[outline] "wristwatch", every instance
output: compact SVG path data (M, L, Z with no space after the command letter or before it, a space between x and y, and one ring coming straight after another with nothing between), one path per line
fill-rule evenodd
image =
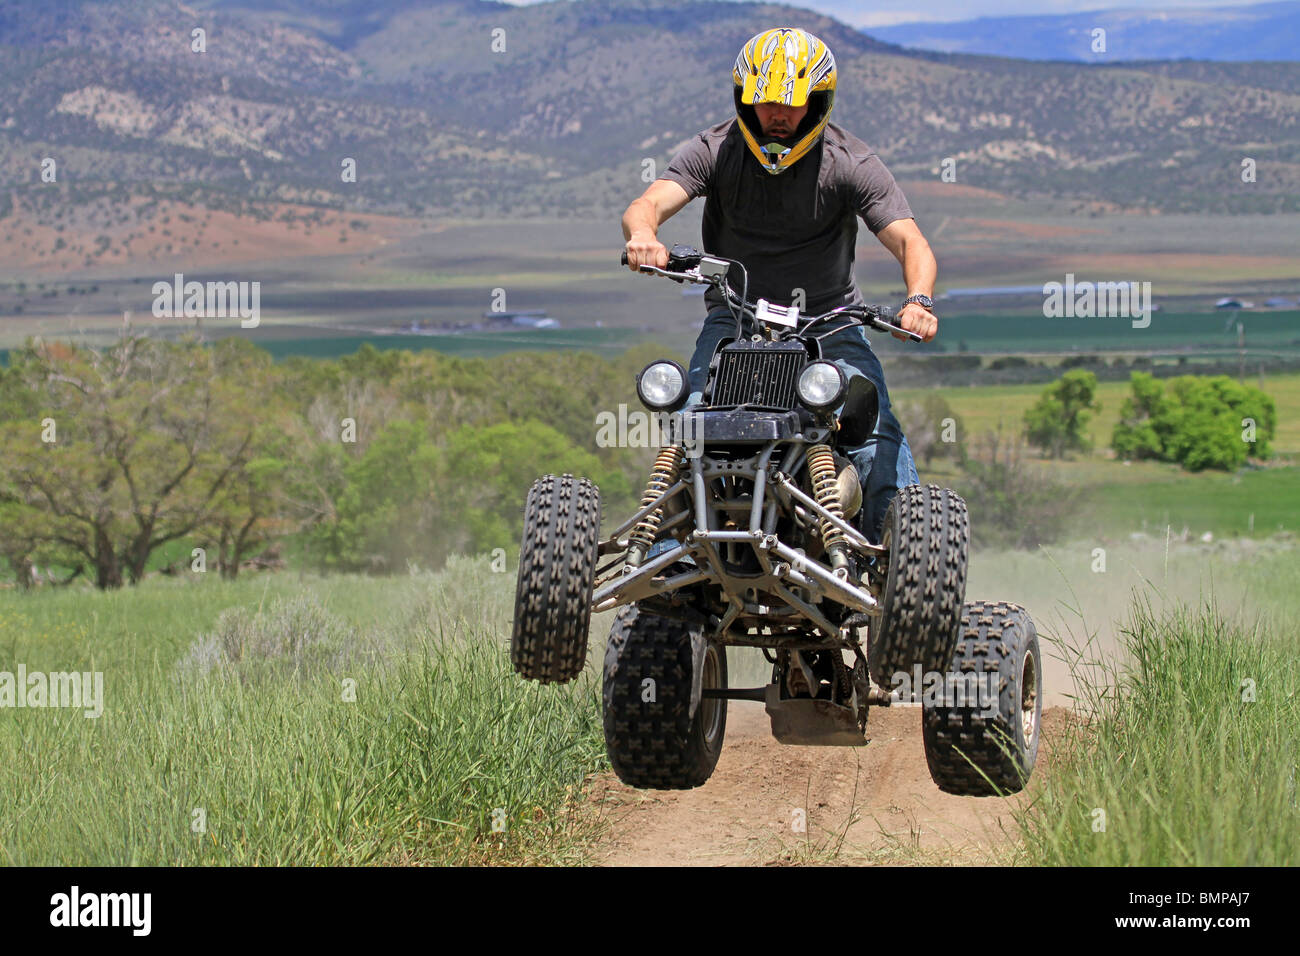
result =
M900 312L902 307L914 303L919 305L933 313L934 303L932 298L923 294L914 294L906 298L900 307Z

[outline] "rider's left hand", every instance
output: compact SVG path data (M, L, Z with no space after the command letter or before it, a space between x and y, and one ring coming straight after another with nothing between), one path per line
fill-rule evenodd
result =
M929 342L936 336L938 328L938 320L936 316L917 303L909 303L896 315L895 324L905 330L910 331L922 336L923 341ZM897 339L906 340L905 336L898 333L891 333Z

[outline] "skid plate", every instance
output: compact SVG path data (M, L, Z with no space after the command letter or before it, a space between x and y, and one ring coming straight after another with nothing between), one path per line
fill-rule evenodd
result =
M779 685L769 684L766 690L766 710L771 720L772 732L776 740L783 744L811 746L864 746L869 741L859 727L854 709L825 699L779 699Z

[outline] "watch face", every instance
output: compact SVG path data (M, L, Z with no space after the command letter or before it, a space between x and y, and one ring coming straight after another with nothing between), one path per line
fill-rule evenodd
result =
M905 302L918 304L928 310L933 309L933 300L927 296L918 294L910 297Z

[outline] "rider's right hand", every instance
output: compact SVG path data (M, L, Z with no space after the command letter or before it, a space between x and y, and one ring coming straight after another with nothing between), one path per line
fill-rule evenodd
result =
M643 265L655 266L662 269L667 267L669 255L667 248L652 235L634 235L626 242L626 250L629 270L636 272Z

